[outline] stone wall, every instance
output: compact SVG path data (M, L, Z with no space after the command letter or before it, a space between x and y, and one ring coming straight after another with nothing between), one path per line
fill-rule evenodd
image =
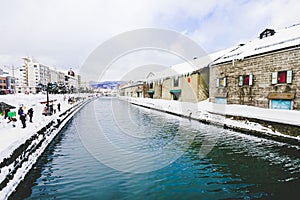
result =
M156 99L161 99L162 93L162 84L159 84L157 80L155 83L154 81L154 87L153 85L154 89L154 93L153 98Z
M163 82L162 87L162 99L167 100L171 100L171 96L172 97L170 93L170 91L173 85L173 79L171 78L167 78L169 79L165 79ZM180 80L179 83L180 85Z
M191 74L179 76L179 81L178 86L174 87L174 81L173 77L165 79L162 84L161 89L161 99L168 100L172 100L172 95L169 90L181 90L178 101L185 102L195 102L202 101L208 98L208 86L209 72L209 68L207 67L201 71L195 72ZM155 92L156 94L156 90L155 88Z
M147 88L145 88L145 84L140 84L138 85L134 85L122 88L120 94L121 96L136 97L148 97L147 94Z
M250 105L265 108L270 108L270 93L283 94L293 94L294 98L292 100L292 109L300 110L300 47L296 47L287 49L246 58L242 60L232 61L210 66L210 101L216 102L216 97L227 97L227 104L235 104ZM288 70L292 70L292 83L272 84L272 72L285 71ZM238 81L240 75L249 75L253 75L253 86L239 86ZM226 77L226 87L216 87L216 78Z

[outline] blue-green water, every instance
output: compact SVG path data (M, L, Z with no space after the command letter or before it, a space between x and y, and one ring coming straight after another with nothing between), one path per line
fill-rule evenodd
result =
M10 199L147 199L297 199L300 194L300 160L299 147L292 146L235 132L166 114L130 105L125 102L114 99L100 98L82 109L51 144L23 182ZM158 155L152 160L148 158L143 160L131 158L124 162L123 158L127 156L107 149L104 141L91 150L83 137L91 132L96 127L101 127L107 138L112 144L126 150L125 153L132 155L137 152L141 155L158 151L175 141L168 150L169 156L162 158ZM183 150L178 159L171 160L169 155L176 156ZM162 162L164 158L170 161L168 165ZM95 115L97 123L89 119ZM95 155L95 151L99 151L101 156ZM161 168L150 168L161 164ZM201 149L206 155L198 153ZM193 141L187 136L193 135ZM182 137L175 139L179 135L184 135ZM96 140L96 136L89 139ZM78 127L81 122L83 127ZM206 151L204 146L208 147ZM144 165L140 164L145 161Z

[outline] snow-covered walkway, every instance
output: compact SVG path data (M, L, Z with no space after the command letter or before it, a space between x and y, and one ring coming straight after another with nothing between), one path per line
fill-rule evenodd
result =
M71 95L65 95L61 94L57 95L49 95L49 101L54 100L54 109L56 109L56 113L51 116L46 116L42 115L43 110L46 105L39 102L45 102L47 98L45 94L31 94L27 95L23 94L15 94L11 95L0 95L0 102L4 102L17 108L9 110L11 111L15 111L17 115L16 118L17 120L14 124L13 122L7 123L9 119L4 119L4 116L0 115L0 161L4 158L9 157L13 150L15 149L48 123L54 119L58 118L58 115L69 109L72 105L68 103L68 97L77 97L79 94ZM33 116L32 123L29 122L29 118L27 115L26 128L22 129L21 119L19 121L18 110L21 105L25 108L25 113L27 114L28 109L33 108ZM57 105L59 102L61 105L61 110L62 111L58 112ZM15 124L15 127L12 125Z
M0 101L16 107L17 108L9 110L16 112L22 106L25 110L25 114L31 107L34 111L33 118L33 122L26 121L26 128L22 128L21 122L19 119L13 127L13 122L7 123L9 119L4 119L4 115L0 117L0 166L0 199L7 199L16 188L36 162L38 158L59 132L64 125L70 120L75 113L91 100L93 100L94 95L86 94L64 95L50 95L50 101L56 111L52 116L46 116L42 115L43 109L45 108L46 96L45 94L32 95L14 94L16 95L8 95L0 96ZM60 113L58 110L57 104L60 103ZM72 102L68 103L69 97ZM19 118L17 114L16 118Z
M300 111L288 110L279 110L259 108L251 106L239 105L230 105L216 104L212 103L207 100L201 102L195 103L174 101L170 100L153 99L147 98L133 98L119 97L122 99L134 104L150 108L168 112L170 113L192 118L197 120L211 122L217 124L224 125L227 127L243 130L255 131L263 133L269 135L277 136L285 138L289 138L300 142L300 132L298 136L286 135L272 129L272 127L267 127L263 126L259 123L252 122L245 120L235 120L232 118L228 118L228 116L233 116L242 117L250 119L254 119L295 126L300 128Z

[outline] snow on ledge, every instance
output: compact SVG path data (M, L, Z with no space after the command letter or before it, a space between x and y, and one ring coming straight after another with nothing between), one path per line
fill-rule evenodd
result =
M299 126L300 130L300 111L288 110L279 110L260 108L252 106L240 105L229 105L215 104L210 102L206 100L196 103L157 99L143 98L120 97L120 99L126 100L130 103L158 110L165 111L170 113L192 118L197 120L211 122L215 124L225 125L228 127L232 127L260 132L269 135L279 136L284 138L288 138L296 140L300 142L300 136L297 137L284 134L274 131L270 128L262 126L261 124L253 122L236 120L226 118L225 116L238 116L247 118L251 118L260 120L286 124L289 125Z

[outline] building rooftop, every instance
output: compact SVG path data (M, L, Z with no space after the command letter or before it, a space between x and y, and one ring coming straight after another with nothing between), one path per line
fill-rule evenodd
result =
M221 58L214 62L214 64L235 60L243 59L247 57L261 54L273 51L295 46L300 45L300 24L298 24L276 31L272 29L265 29L261 34L260 32L259 37L232 51L226 54Z
M201 57L196 57L192 60L182 63L174 65L169 68L160 72L155 72L155 74L154 75L147 78L146 81L151 81L158 80L169 77L173 77L178 76L190 74L193 72L208 66L209 64L225 55L225 54L234 50L238 48L238 46L235 46L230 48L219 51L214 52L210 54L199 56Z

